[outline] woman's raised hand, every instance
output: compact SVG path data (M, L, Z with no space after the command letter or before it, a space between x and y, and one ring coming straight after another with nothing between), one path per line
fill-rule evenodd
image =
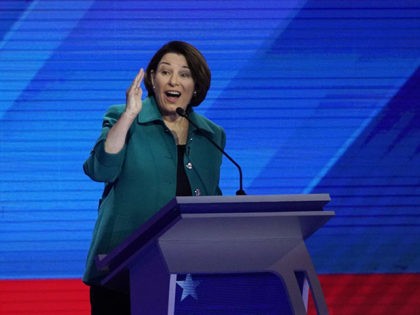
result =
M138 72L131 85L127 90L126 93L126 106L125 111L129 116L133 118L137 116L141 110L142 108L142 94L143 92L141 86L144 76L144 71L142 67L139 72Z

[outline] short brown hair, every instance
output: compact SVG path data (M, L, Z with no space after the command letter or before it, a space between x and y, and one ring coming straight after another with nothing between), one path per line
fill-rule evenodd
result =
M176 53L184 56L190 69L192 77L195 83L195 92L189 105L194 106L198 106L205 98L210 87L211 77L211 73L206 60L199 50L190 44L182 41L172 41L167 43L157 51L148 64L144 81L149 96L154 96L153 84L151 79L152 73L156 71L159 63L166 53Z

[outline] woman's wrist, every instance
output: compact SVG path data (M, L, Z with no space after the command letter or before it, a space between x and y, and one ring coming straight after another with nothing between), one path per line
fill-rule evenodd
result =
M122 114L123 119L126 119L130 121L131 122L133 122L138 115L138 113L131 112L127 111L124 111Z

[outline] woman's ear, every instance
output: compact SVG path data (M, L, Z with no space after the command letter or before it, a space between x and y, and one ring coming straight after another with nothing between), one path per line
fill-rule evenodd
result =
M154 84L155 78L155 74L153 70L151 70L150 73L150 80L152 84L152 88L155 89L155 82Z

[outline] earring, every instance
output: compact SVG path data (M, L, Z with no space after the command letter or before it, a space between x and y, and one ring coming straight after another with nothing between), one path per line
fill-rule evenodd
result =
M197 95L197 91L194 91L193 94L194 97L198 96Z

